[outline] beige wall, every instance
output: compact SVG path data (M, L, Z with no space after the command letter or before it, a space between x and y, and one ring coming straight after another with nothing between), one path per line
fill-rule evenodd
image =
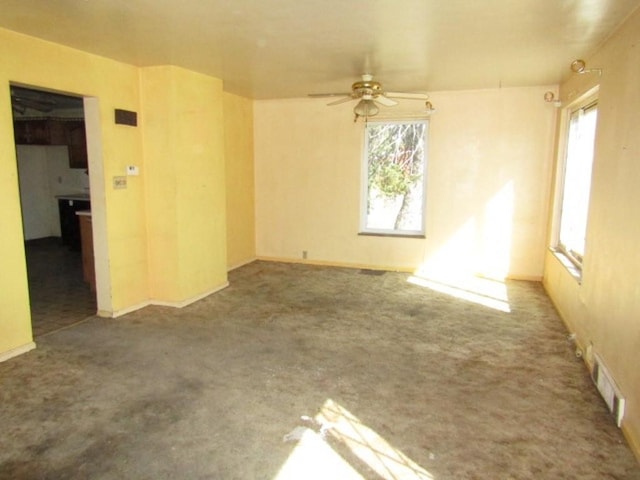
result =
M225 93L223 97L224 108L225 156L227 223L227 269L232 269L255 259L255 220L253 129L253 101L236 95Z
M358 236L363 135L363 123L354 123L350 104L328 107L324 99L267 100L255 102L256 248L258 257L300 260L305 249L310 261L410 270L420 269L426 276L448 272L477 273L498 277L542 278L550 173L556 110L542 99L545 92L553 87L536 87L432 93L431 99L437 110L430 118L428 149L427 239ZM407 102L389 111L396 112L421 106L420 102Z
M640 304L640 284L637 277L640 270L640 226L635 209L640 203L640 138L638 127L640 120L640 11L638 11L601 48L593 57L586 59L587 67L602 68L602 77L594 73L573 76L561 86L561 94L565 104L575 99L595 85L599 83L599 110L584 268L581 285L572 277L551 252L546 254L544 285L571 331L576 333L579 344L584 347L591 344L612 372L628 403L623 427L636 452L640 456Z

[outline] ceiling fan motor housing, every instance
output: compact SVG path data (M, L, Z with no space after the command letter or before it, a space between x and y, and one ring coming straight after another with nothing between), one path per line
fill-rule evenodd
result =
M358 81L352 84L352 91L359 95L366 95L377 96L383 93L382 87L380 83L376 81L370 80L361 80L363 81Z

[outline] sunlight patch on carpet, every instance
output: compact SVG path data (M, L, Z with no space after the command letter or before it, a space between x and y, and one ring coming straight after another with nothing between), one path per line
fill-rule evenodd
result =
M508 299L507 289L505 283L500 281L478 277L473 277L442 280L431 279L416 275L410 277L407 281L412 284L430 289L456 298L462 300L468 301L503 312L510 313L511 311Z
M435 480L431 474L392 445L376 432L335 401L328 399L314 419L302 417L307 427L298 427L284 437L285 441L298 441L296 446L274 480L313 479L337 478L346 480L372 478L372 475L383 480Z

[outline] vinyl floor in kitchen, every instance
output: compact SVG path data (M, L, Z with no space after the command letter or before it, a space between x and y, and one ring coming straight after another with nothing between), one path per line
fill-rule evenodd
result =
M59 237L49 237L25 242L33 333L36 338L76 323L94 315L96 311L95 293L91 291L89 285L83 281L81 252L69 250L66 246L62 245Z

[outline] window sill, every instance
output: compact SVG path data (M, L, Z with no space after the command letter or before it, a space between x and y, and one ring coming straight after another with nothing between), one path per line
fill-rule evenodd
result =
M411 238L421 239L425 239L427 237L423 234L412 234L392 233L388 233L366 232L359 232L357 236L367 236L388 237Z
M569 258L569 257L559 250L554 248L549 249L558 260L565 268L572 277L576 280L579 285L582 281L582 272Z

